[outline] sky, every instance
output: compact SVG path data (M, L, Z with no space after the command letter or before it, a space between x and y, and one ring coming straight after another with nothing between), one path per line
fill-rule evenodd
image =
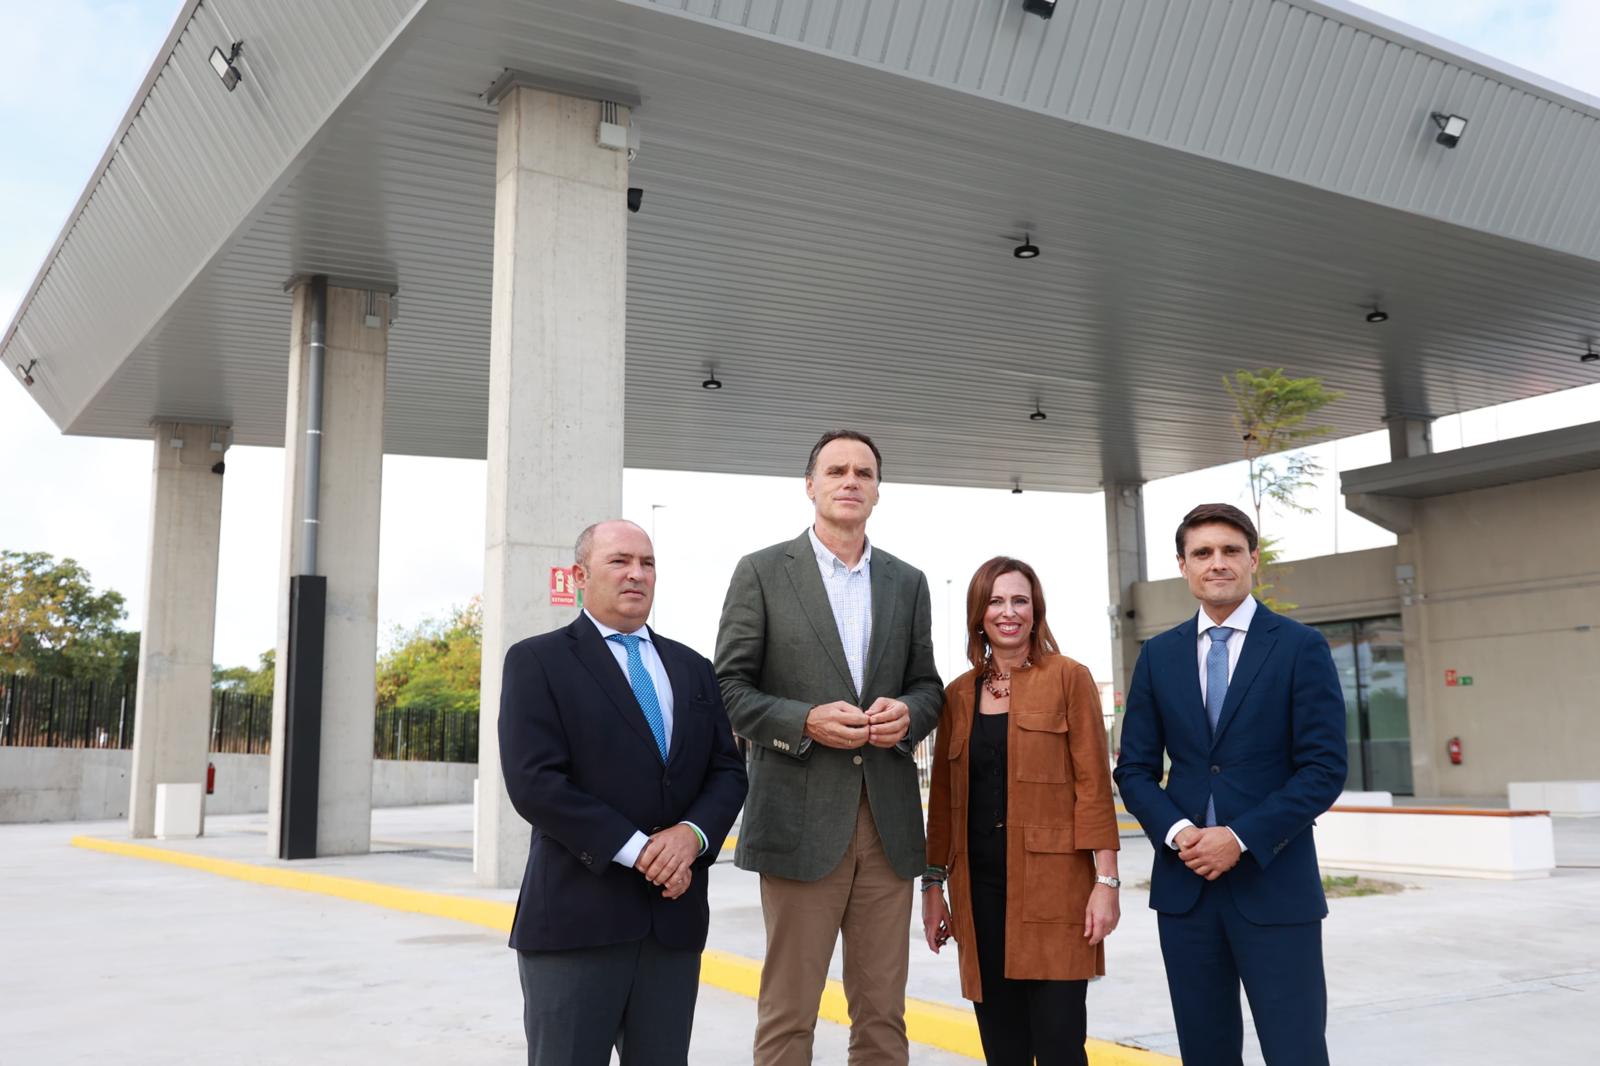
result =
M182 0L52 0L48 3L0 0L0 323L9 323L171 26ZM896 485L889 454L882 499L869 529L874 542L925 570L932 592L935 647L942 673L961 671L961 611L967 579L982 560L1004 552L1033 562L1047 591L1051 626L1067 651L1105 680L1110 665L1103 503L1100 496ZM152 451L150 443L62 436L9 373L0 382L0 454L9 458L0 507L0 547L75 558L89 569L97 586L115 588L127 598L129 629L143 625ZM724 588L739 555L802 532L811 515L800 478L758 478L629 469L624 478L624 514L654 533L659 563L656 627L711 654ZM483 462L388 456L384 460L379 602L381 639L469 600L481 588L485 502ZM283 467L280 450L239 447L227 454L214 659L222 665L250 665L275 642ZM1600 98L1600 69L1592 61L1600 27L1598 0L1382 0L1366 7ZM1387 461L1386 435L1374 432L1313 449L1329 473L1310 494L1319 513L1277 523L1290 559L1392 544L1392 536L1341 508L1332 472ZM1442 419L1434 427L1435 448L1445 450L1590 420L1600 407L1600 385ZM1152 576L1176 575L1169 535L1187 508L1205 499L1244 503L1244 471L1234 464L1150 483L1146 488L1147 543ZM953 513L978 519L952 524Z

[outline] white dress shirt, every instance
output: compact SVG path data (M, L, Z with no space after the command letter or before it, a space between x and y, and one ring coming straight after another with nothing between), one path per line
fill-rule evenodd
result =
M670 752L673 724L674 694L667 674L648 628L643 626L628 634L598 621L586 608L583 613L599 632L620 669L631 692L631 681L628 676L628 659L627 650L623 643L606 639L615 634L640 636L641 640L639 647L641 659L652 680L662 717L666 744ZM614 857L614 861L631 869L649 839L644 832L637 830ZM705 850L705 835L692 823L684 823L692 826L701 842L701 853Z
M1228 659L1227 675L1230 683L1241 656L1250 624L1256 612L1257 602L1253 596L1247 596L1222 623L1213 622L1203 607L1198 611L1197 643L1196 648L1198 673L1203 707L1206 700L1208 687L1206 661L1212 642L1207 631L1220 625L1234 630L1226 644ZM1167 846L1177 849L1173 838L1184 829L1195 824L1188 819L1181 819L1168 830L1165 839ZM1243 841L1234 833L1242 852L1248 850Z

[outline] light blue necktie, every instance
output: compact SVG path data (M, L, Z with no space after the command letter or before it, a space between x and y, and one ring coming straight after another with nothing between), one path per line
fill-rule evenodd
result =
M623 645L627 653L627 669L630 685L653 735L661 758L665 763L668 750L663 717L658 696L650 674L643 661L640 646L644 638L637 635L611 634L606 639Z
M1218 626L1206 631L1211 640L1205 661L1207 686L1206 697L1206 708L1211 731L1214 738L1227 693L1229 657L1228 652L1228 642L1234 630L1228 627ZM1206 823L1208 827L1217 825L1213 798L1208 797Z

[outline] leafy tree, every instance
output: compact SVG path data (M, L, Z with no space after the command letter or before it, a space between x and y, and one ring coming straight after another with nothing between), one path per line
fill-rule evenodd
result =
M1256 588L1257 596L1273 610L1292 610L1296 605L1270 595L1286 568L1277 563L1280 553L1277 538L1266 533L1263 520L1266 511L1311 514L1316 508L1302 501L1301 495L1324 472L1321 466L1300 449L1333 431L1330 426L1311 424L1309 420L1325 407L1343 397L1344 393L1327 389L1319 377L1288 377L1281 368L1256 371L1240 369L1231 378L1223 377L1223 385L1235 407L1233 423L1240 436L1259 542L1261 570Z
M124 596L114 590L96 591L85 568L71 558L58 560L48 553L0 550L0 673L19 673L128 684L136 681L139 635L119 627L126 616Z
M377 673L377 700L379 709L430 709L475 715L478 711L482 640L482 602L476 597L464 607L455 609L448 618L426 620L411 629L395 628L391 649L379 659Z
M273 694L275 678L275 661L276 649L269 649L260 655L258 668L254 669L244 666L225 668L213 665L213 687L269 700Z

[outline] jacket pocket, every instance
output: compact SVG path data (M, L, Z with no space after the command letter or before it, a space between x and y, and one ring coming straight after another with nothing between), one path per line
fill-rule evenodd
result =
M1023 840L1025 851L1022 910L1024 921L1082 925L1088 896L1089 872L1088 857L1074 848L1073 830L1069 827L1023 827Z
M1067 740L1068 722L1065 714L1051 713L1016 714L1017 735L1013 755L1016 765L1014 776L1016 780L1031 782L1062 783L1068 781L1068 745Z

